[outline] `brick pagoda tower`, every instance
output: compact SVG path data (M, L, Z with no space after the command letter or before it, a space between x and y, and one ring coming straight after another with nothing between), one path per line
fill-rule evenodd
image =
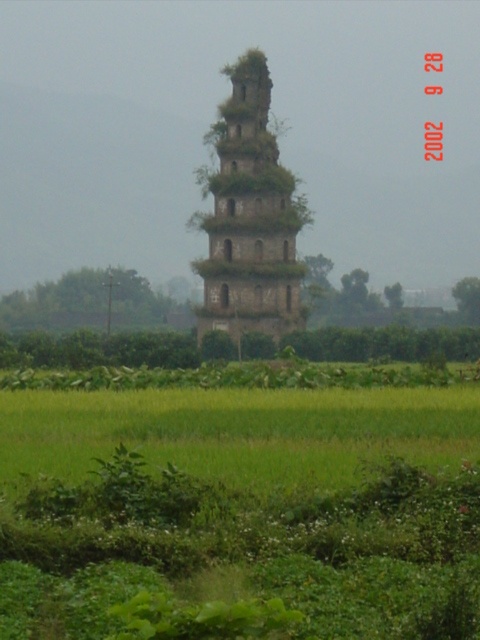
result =
M303 197L293 197L296 181L292 173L278 164L279 153L275 135L266 131L272 85L264 53L256 49L247 51L233 66L224 67L223 72L230 77L233 87L232 96L218 108L223 119L212 126L210 134L220 160L220 171L205 178L205 192L214 193L214 214L196 214L195 225L209 234L209 259L192 263L192 267L204 280L204 306L197 310L199 344L206 332L216 329L227 331L236 343L243 333L256 331L271 335L276 341L285 333L306 328L300 302L300 284L306 268L296 261L296 235L303 225L312 221Z

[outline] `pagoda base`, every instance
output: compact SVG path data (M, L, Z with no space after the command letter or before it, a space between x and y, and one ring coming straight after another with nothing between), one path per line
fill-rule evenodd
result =
M221 330L227 332L230 336L236 345L241 335L252 332L257 332L272 336L275 343L278 343L281 337L286 334L296 331L306 331L306 321L302 316L291 316L287 317L279 316L274 317L270 316L249 318L220 316L216 317L203 317L199 316L197 322L198 331L197 336L199 346L201 345L204 335L210 331L215 330Z

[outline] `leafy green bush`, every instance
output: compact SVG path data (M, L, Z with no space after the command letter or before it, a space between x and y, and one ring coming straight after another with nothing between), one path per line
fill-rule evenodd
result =
M480 628L479 617L479 591L478 584L467 580L463 577L453 576L453 580L448 587L426 611L417 611L411 629L405 632L405 640L413 639L426 640L467 640L478 638L478 632Z
M123 332L113 334L105 345L106 361L118 366L125 365L129 367L138 367L145 365L151 368L160 367L167 369L196 367L201 363L195 338L191 335L174 332L143 332L127 333Z
M88 489L76 487L67 487L61 480L42 475L38 479L30 488L23 501L19 502L16 506L17 512L27 519L34 520L50 519L60 523L65 523L72 522L76 513L79 511L84 503L88 498Z
M38 568L16 561L0 562L0 634L1 640L24 640L30 636L33 620L38 613L47 592L52 588L54 581L51 577L42 573Z
M115 561L107 563L90 564L83 568L78 570L67 580L61 581L57 586L55 595L61 609L65 630L65 636L77 640L97 640L105 637L109 633L121 631L121 623L107 615L107 610L117 602L129 599L142 590L161 590L169 594L169 588L165 579L152 568L121 561Z
M229 361L235 359L237 355L235 346L230 336L227 332L218 330L208 331L203 337L201 348L202 357L205 361L220 360L224 360Z
M478 558L468 558L456 566L422 566L386 557L373 557L354 561L339 570L299 554L293 554L256 565L253 578L255 586L264 594L275 592L285 601L286 606L298 609L305 615L295 637L300 639L314 637L320 640L329 640L333 637L349 639L378 638L392 640L436 640L477 638L479 614L478 583L476 576L478 569Z
M153 567L169 576L189 575L200 567L205 565L214 552L216 542L210 533L192 535L183 529L151 527L131 523L107 528L101 523L87 519L79 519L74 526L67 527L63 524L41 521L21 520L1 523L0 561L11 560L20 560L31 564L46 572L67 575L87 564L120 560Z
M107 341L101 333L84 329L60 336L41 331L34 331L10 337L5 334L0 334L0 368L23 367L40 367L44 368L65 367L75 370L107 365L137 367L144 365L151 367L176 368L196 367L200 364L199 352L193 335L176 332L143 331L114 333Z
M272 337L259 332L249 332L242 335L241 341L242 355L243 358L252 359L271 359L275 356L276 348Z
M0 368L6 369L9 368L25 364L17 350L16 346L7 334L3 332L0 332Z
M126 629L118 635L109 636L108 640L133 640L137 638L151 638L157 640L175 637L181 640L207 640L213 638L238 640L252 638L279 638L278 631L283 631L286 637L289 626L301 620L303 615L298 611L287 611L281 600L277 598L268 600L264 603L257 601L240 601L230 605L220 601L208 602L200 606L179 606L168 594L141 592L126 604L111 607L110 613L121 617Z
M430 483L434 480L424 470L406 463L401 457L389 457L386 464L374 465L367 465L363 468L370 474L374 472L377 477L366 481L364 488L354 494L352 507L355 511L362 513L377 509L383 513L392 513L404 505L406 500L418 493L425 485Z
M60 365L60 358L58 342L53 335L43 331L33 331L22 335L19 340L18 345L18 352L24 357L29 357L31 366L36 367L51 367Z
M100 520L108 527L130 523L135 523L147 526L186 526L200 509L204 499L215 502L215 491L213 487L188 476L171 464L162 473L162 481L158 481L141 471L145 464L142 455L134 451L129 451L121 443L116 449L111 462L95 458L101 468L93 473L100 478L99 484L89 483L73 488L65 487L59 480L41 478L28 492L24 500L17 504L17 511L29 519L46 519L59 523L72 522L81 517Z

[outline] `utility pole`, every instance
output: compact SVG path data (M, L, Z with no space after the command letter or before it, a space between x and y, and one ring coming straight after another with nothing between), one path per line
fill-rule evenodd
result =
M112 297L112 290L114 286L120 286L119 282L113 284L113 276L110 266L109 269L109 279L108 283L102 283L102 286L109 288L108 297L108 305L107 328L107 339L111 338L110 337L111 329L111 319Z
M238 357L240 364L242 361L242 354L241 341L242 333L240 329L238 314L237 309L237 299L236 295L233 296L234 308L234 314L236 323L237 335L237 341Z

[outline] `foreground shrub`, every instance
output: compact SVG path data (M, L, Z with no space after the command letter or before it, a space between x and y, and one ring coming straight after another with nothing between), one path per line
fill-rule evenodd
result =
M42 573L38 568L16 561L0 562L0 636L2 640L25 640L29 635L32 620L37 614L46 594L53 584L53 579L49 576Z
M361 490L354 493L352 504L355 511L361 513L377 509L384 514L396 511L404 505L405 501L418 493L422 487L433 482L433 478L423 470L407 463L402 458L391 456L387 460L386 464L364 466L364 472L370 476ZM376 477L372 478L373 473Z
M96 459L100 466L100 470L95 472L101 479L100 485L94 489L93 501L95 513L101 516L105 522L126 523L131 521L146 525L186 525L200 508L203 493L207 491L207 486L195 479L188 476L169 463L168 468L162 471L162 482L158 482L140 470L145 465L142 454L128 450L121 444L115 451L112 462Z
M339 569L334 568L300 554L294 554L255 566L253 582L262 595L274 592L290 607L299 609L305 616L295 635L299 639L315 638L319 640L380 638L384 640L437 640L478 638L480 606L478 579L479 559L471 556L455 566L423 566L386 557L375 557L357 560Z
M480 627L479 620L479 594L478 582L474 583L457 574L453 576L452 582L425 611L417 611L411 629L406 631L405 640L467 640L477 638Z
M116 448L111 462L95 458L100 466L99 470L92 472L101 479L97 484L87 482L77 487L67 487L57 479L42 478L30 488L24 500L17 504L17 511L27 518L35 520L45 519L60 523L72 523L81 518L99 519L106 527L131 523L149 526L186 526L200 509L204 501L215 502L216 497L220 498L214 487L187 475L169 463L167 469L162 470L162 481L157 480L141 471L145 464L142 455L134 451L128 451L122 443Z
M302 614L298 611L287 611L279 598L267 600L264 604L258 601L240 601L230 605L221 601L209 602L200 606L192 606L182 607L166 594L142 592L126 604L113 607L109 613L122 617L126 630L117 635L109 636L108 640L132 640L149 637L153 640L160 640L174 637L180 640L207 640L212 638L237 640L252 638L279 638L279 630L285 632L283 637L287 637L287 630L290 625L301 620Z
M200 567L205 566L211 557L215 556L215 538L209 534L196 534L195 537L181 530L168 530L130 525L114 527L107 529L99 523L81 521L74 527L67 527L43 522L22 521L0 523L0 561L19 560L37 567L43 571L55 574L69 575L74 571L91 563L108 562L114 560L120 560L153 567L160 572L171 577L189 575Z
M164 578L152 568L121 561L114 561L108 563L90 564L74 573L70 579L59 582L55 595L61 609L65 628L65 637L72 638L76 640L98 640L105 637L109 633L122 630L120 621L107 616L107 610L117 602L126 600L131 598L141 590L160 590L169 593L169 588Z

